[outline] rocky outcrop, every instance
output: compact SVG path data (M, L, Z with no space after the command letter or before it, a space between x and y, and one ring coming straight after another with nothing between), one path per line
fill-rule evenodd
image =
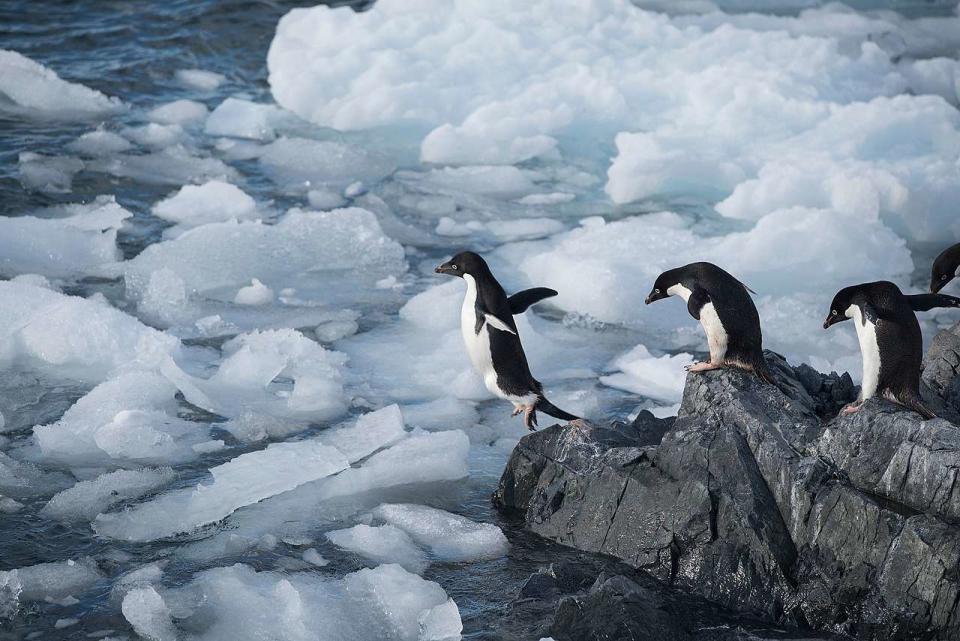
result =
M837 409L856 395L849 376L822 375L805 366L791 368L781 357L767 353L778 386L762 385L755 377L728 370L689 376L678 418L659 420L644 411L632 425L595 426L571 424L533 433L517 444L494 499L502 509L521 511L530 531L588 552L611 555L667 584L684 588L722 606L772 622L849 634L862 639L951 639L960 637L960 429L943 417L928 421L888 401L873 398L855 415L836 417ZM939 334L926 360L924 380L931 407L949 419L957 415L957 371L960 367L960 331Z

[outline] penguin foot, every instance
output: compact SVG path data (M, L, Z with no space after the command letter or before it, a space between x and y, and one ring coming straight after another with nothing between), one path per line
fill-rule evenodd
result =
M840 415L849 415L855 413L861 409L862 402L856 403L849 404L842 408Z
M699 362L685 367L686 371L691 372L703 372L718 369L722 366L709 362Z
M511 417L513 417L517 416L523 412L524 412L524 406L520 405L515 405L514 409L511 413Z
M535 409L535 405L530 405L523 408L524 418L524 423L529 431L535 431L537 426L537 418Z

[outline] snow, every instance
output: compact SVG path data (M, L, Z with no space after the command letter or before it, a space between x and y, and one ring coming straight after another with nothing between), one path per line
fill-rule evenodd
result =
M258 218L256 202L239 187L220 180L212 180L199 185L186 185L152 207L153 215L177 224L178 233L194 227L211 223L235 220L249 220Z
M140 637L148 641L176 641L177 633L172 621L170 611L160 594L153 587L135 588L127 593L122 602L122 614Z
M208 112L207 107L201 103L190 100L182 99L167 103L156 107L147 113L148 119L155 123L166 125L180 125L200 120L207 117Z
M175 71L174 78L181 84L189 88L207 92L216 90L222 83L226 81L226 77L221 74L206 70L196 69L184 69Z
M0 94L3 98L3 110L35 118L78 120L90 119L119 112L125 108L122 102L88 87L63 80L52 70L15 51L0 49Z
M422 551L404 531L391 525L372 527L362 523L349 528L327 532L326 537L335 545L345 550L356 553L376 564L387 563L396 563L411 573L420 574L425 570L429 563Z
M212 136L222 136L262 141L269 141L275 139L275 126L279 119L280 111L273 105L256 103L231 97L222 102L207 118L204 129L205 133Z
M120 257L116 244L118 231L133 214L120 206L112 196L102 196L93 203L65 208L68 215L54 218L30 215L15 217L0 217L0 271L7 275L31 273L55 277L65 277L82 275L101 265L112 263Z
M440 586L408 572L397 565L383 565L374 569L363 569L336 580L311 573L282 574L271 572L256 572L248 566L238 564L230 567L216 568L200 573L191 584L180 590L184 599L193 603L190 621L196 621L196 638L200 641L224 641L240 638L314 638L319 636L334 641L374 638L395 641L420 641L420 616L437 626L442 618L444 631L451 629L454 605L435 612L434 608L448 603L448 597Z
M404 531L416 542L429 548L432 554L439 559L462 562L499 558L507 553L509 545L501 530L494 525L474 522L464 517L441 510L421 505L407 504L385 504L376 508L373 512L374 517Z
M122 502L139 498L168 484L176 477L174 471L168 467L136 470L120 470L103 474L93 479L79 482L72 487L57 494L45 505L40 513L46 517L66 521L93 520L97 515Z
M685 367L693 364L694 360L691 355L684 353L673 355L666 354L659 357L653 356L647 348L641 344L627 352L616 357L610 364L609 369L618 371L600 378L601 382L606 385L638 394L659 401L670 403L678 403L682 396L686 378Z
M268 305L274 301L274 291L254 277L249 285L239 289L234 299L235 303L241 305Z

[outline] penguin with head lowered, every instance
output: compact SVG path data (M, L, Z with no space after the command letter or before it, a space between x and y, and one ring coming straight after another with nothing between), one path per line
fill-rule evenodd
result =
M645 300L646 304L675 295L683 299L691 316L700 321L706 334L710 353L710 362L696 363L687 369L692 372L701 372L724 367L734 367L755 373L763 382L774 383L765 362L762 351L762 337L758 312L750 296L751 290L730 274L717 266L706 262L697 262L663 272L656 280L652 290Z
M525 426L532 431L537 424L536 410L562 420L573 421L579 418L556 407L544 397L541 383L534 378L530 371L513 316L524 311L533 304L545 298L557 295L556 291L546 288L536 288L523 291L508 297L481 256L473 252L463 251L436 268L435 272L463 278L468 286L461 310L461 330L470 359L490 393L514 403L513 416L523 413Z
M919 385L922 356L922 335L915 311L924 311L937 307L960 307L960 298L938 294L904 295L896 284L886 281L877 281L842 288L834 297L830 311L823 325L825 329L839 322L853 318L862 354L863 376L860 395L856 402L843 408L842 413L849 414L859 410L864 401L878 394L917 412L926 419L934 418L934 414L924 406L920 398Z
M944 250L935 260L932 267L930 290L933 293L937 293L952 280L960 274L960 242Z

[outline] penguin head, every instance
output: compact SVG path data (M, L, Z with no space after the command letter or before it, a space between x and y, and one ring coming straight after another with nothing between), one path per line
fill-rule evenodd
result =
M650 304L657 301L672 296L669 292L671 287L682 284L685 274L685 268L676 268L664 272L657 278L650 293L645 300L645 304Z
M476 277L479 275L489 273L489 269L486 263L482 257L475 253L470 251L464 251L455 255L454 257L435 268L435 272L441 274L446 274L462 278L465 275L470 275Z
M837 292L831 304L830 310L823 324L824 329L828 329L832 325L849 319L846 312L854 303L854 298L858 292L857 287L846 287Z
M935 260L932 267L930 290L933 293L937 293L954 278L960 265L960 245L956 245L941 253Z

